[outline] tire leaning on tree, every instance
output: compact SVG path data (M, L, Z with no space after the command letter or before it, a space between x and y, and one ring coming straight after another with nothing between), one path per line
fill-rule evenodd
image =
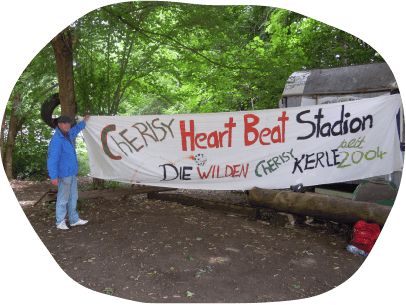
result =
M59 117L57 118L52 118L53 113L56 107L60 105L59 93L54 93L56 94L51 95L49 99L45 100L41 107L41 117L44 122L50 127L54 130L58 125L58 121ZM75 125L74 123L72 126Z

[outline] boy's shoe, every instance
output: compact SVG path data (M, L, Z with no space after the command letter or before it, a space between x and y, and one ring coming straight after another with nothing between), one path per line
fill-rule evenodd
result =
M66 224L65 221L62 221L58 226L57 224L57 229L63 230L67 230L69 229Z
M88 221L86 220L79 219L79 221L73 224L71 224L71 226L84 225L88 223Z

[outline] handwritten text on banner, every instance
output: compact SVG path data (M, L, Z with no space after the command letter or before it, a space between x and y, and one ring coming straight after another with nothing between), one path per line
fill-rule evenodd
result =
M265 188L286 188L294 184L312 185L333 183L361 179L391 173L402 168L403 163L395 118L401 104L400 94L342 103L246 112L143 116L92 116L83 132L88 152L92 177L129 183L195 189L232 190L248 190L255 186Z

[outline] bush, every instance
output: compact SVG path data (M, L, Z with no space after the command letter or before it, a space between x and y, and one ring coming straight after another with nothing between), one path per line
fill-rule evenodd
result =
M16 144L13 151L13 178L23 180L44 180L48 178L47 161L48 155L47 155L50 139L52 136L48 127L46 130L39 130L35 136L34 132L21 135L19 134L16 140ZM76 148L79 168L78 175L80 176L84 176L90 173L90 168L86 146L82 138L80 136L76 138Z
M37 132L32 131L30 132L19 134L16 139L16 144L13 150L12 169L13 167L13 178L17 179L32 180L42 180L48 178L47 165L47 154L50 132L38 130Z
M76 139L76 147L78 162L79 169L78 174L80 176L85 176L90 173L90 167L89 162L88 155L85 142L83 140L79 135Z

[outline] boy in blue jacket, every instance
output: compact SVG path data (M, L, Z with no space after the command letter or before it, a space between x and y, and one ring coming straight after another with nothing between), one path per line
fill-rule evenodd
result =
M78 196L77 183L78 163L75 146L73 141L84 127L91 116L86 116L83 120L71 128L71 124L72 120L66 116L61 116L58 120L58 125L52 138L49 145L48 154L47 166L52 185L58 186L58 192L56 204L56 225L58 229L65 230L69 229L66 224L65 219L67 212L69 217L70 226L85 225L88 221L80 219L76 209Z

